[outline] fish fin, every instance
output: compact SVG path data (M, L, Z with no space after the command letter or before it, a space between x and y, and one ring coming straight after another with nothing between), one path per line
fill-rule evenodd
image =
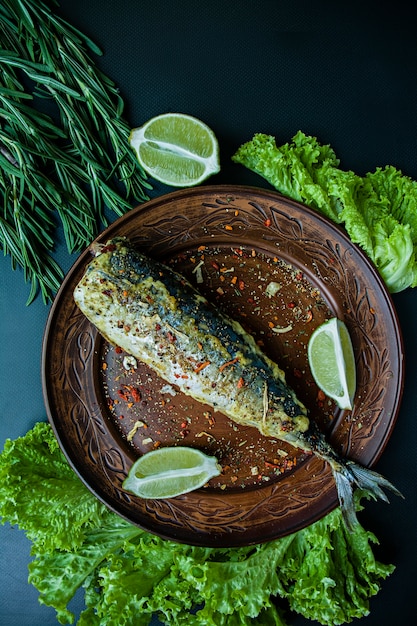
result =
M387 502L389 502L388 498L382 489L383 488L388 489L398 496L404 498L403 494L390 482L380 474L351 461L347 461L346 465L349 471L353 475L354 480L358 487L369 492L370 494Z
M341 471L337 469L334 469L334 477L337 490L338 498L341 511L348 530L353 531L354 527L359 523L356 516L356 508L353 496L352 479L348 472Z
M373 497L381 499L386 502L389 502L388 498L384 492L383 488L391 490L396 496L404 497L399 490L380 474L374 471L364 467L352 461L347 461L346 463L333 465L333 470L340 506L346 525L349 530L353 530L355 525L357 524L356 511L353 495L353 487L355 485Z

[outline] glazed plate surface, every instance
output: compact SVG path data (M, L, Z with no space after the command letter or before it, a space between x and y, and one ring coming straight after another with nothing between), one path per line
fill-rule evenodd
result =
M95 241L102 243L115 236L126 236L151 257L162 260L187 277L208 298L252 333L265 352L285 370L287 379L340 454L372 467L381 455L395 424L402 396L404 369L401 333L390 296L373 265L343 231L313 211L274 192L251 187L207 186L173 192L140 205L109 226ZM48 417L67 460L88 488L112 510L144 529L171 540L206 546L241 546L270 540L298 530L317 520L337 506L337 494L328 464L278 441L261 436L256 429L238 426L222 415L178 392L140 363L133 363L116 347L110 346L75 306L72 293L92 257L90 250L84 251L69 271L53 304L45 330L42 367L44 395ZM169 500L142 500L123 490L122 483L137 456L166 445L190 445L217 456L224 471L204 488ZM344 320L350 332L356 356L358 386L353 411L341 411L318 391L308 368L307 341L315 328L332 315Z

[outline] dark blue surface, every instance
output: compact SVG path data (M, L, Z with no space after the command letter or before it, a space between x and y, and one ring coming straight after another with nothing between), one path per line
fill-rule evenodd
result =
M401 4L253 1L174 2L125 0L117 3L107 0L63 0L59 12L102 46L105 54L96 62L119 86L127 105L125 115L133 127L162 112L178 111L195 115L211 126L219 139L222 169L212 182L268 186L262 180L231 161L232 154L257 131L275 135L280 143L288 141L299 130L317 136L322 143L330 143L340 158L342 167L361 174L390 163L417 180L417 46L415 34L417 8L402 9ZM417 622L415 595L415 564L417 560L416 503L417 401L416 380L417 368L417 291L410 290L393 297L405 338L406 376L403 404L395 431L377 467L406 495L405 501L393 497L390 505L370 502L362 516L364 526L375 532L381 543L376 549L379 559L396 564L396 572L383 584L381 592L371 602L371 614L359 622L365 626L382 626L399 622L403 626L414 626ZM19 271L12 272L9 258L0 258L0 375L1 395L0 442L23 435L36 421L45 419L40 368L42 337L48 309L39 298L29 307L24 306L29 292ZM53 610L38 604L37 592L26 583L30 546L23 533L6 525L0 528L0 624L7 626L50 626L58 624ZM56 255L66 270L74 260L60 244ZM82 608L82 593L75 597L72 608L77 612ZM156 183L153 196L172 190ZM297 617L292 626L307 626L309 622Z

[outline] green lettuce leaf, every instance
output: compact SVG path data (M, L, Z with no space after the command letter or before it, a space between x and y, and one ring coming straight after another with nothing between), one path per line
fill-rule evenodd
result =
M274 137L257 133L252 140L242 145L233 156L232 160L245 166L260 175L282 194L305 204L321 213L336 223L343 225L352 241L360 246L375 264L390 291L397 292L417 285L417 183L392 166L377 169L363 177L341 169L339 160L330 146L321 144L314 138L299 131L290 142L278 147Z
M379 591L381 583L395 568L391 565L384 565L376 561L372 549L376 538L359 525L353 534L346 531L340 509L335 510L321 520L303 530L281 539L254 546L229 549L195 547L164 540L136 527L109 510L88 491L68 465L48 424L40 422L24 436L14 441L8 440L0 457L0 515L3 521L18 525L32 541L32 560L29 566L29 581L38 589L40 602L55 608L59 622L65 624L73 623L74 617L67 607L78 588L84 589L86 607L79 617L78 626L147 626L155 613L162 622L171 625L212 626L286 626L293 611L327 626L346 623L369 613L369 599Z

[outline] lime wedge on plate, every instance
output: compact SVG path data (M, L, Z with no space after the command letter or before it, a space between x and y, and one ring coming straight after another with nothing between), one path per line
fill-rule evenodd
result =
M336 318L332 318L319 326L311 335L308 346L308 358L311 371L314 379L319 388L329 397L335 400L341 409L352 409L354 396L356 389L356 370L354 353L349 332L344 322Z
M202 487L212 478L221 473L221 468L215 457L209 456L196 449L182 446L162 448L146 453L135 462L131 468L127 477L123 483L123 488L142 498L162 499L174 497Z
M179 113L166 113L153 118L140 127L132 130L129 139L130 144L136 152L139 163L149 175L163 183L177 187L187 187L197 185L205 180L210 176L220 171L218 142L213 132L206 124L191 116Z

